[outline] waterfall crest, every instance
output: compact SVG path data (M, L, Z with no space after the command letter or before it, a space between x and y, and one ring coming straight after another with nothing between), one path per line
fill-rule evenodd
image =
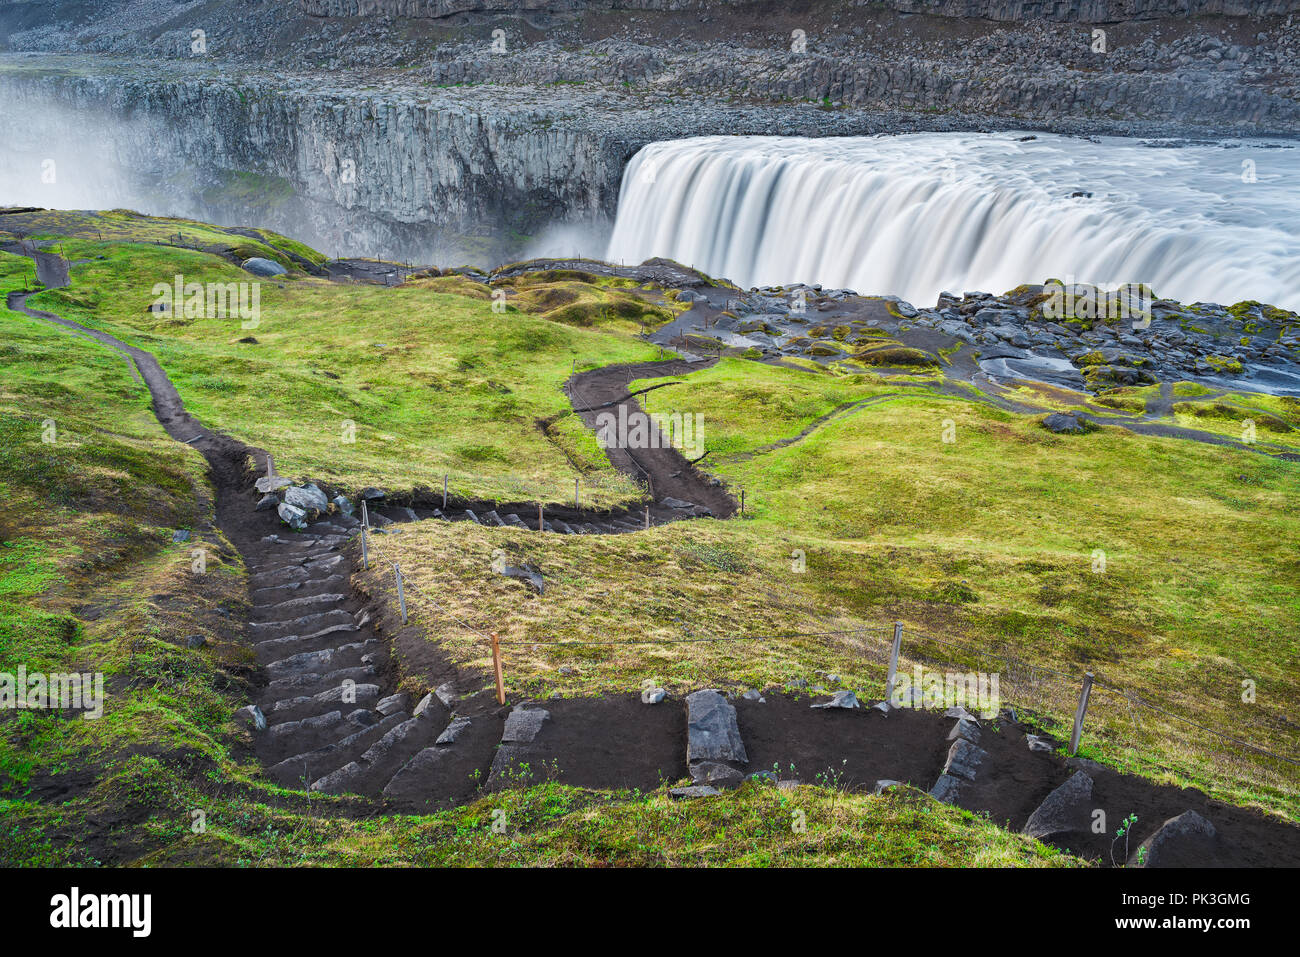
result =
M1300 311L1300 150L1290 145L1249 142L1179 145L1111 137L1091 139L1035 134L906 134L894 136L823 139L715 136L654 143L637 152L625 171L615 226L605 255L611 261L638 262L654 256L669 257L745 286L808 282L932 304L941 290L998 292L1051 277L1105 285L1144 281L1162 297L1229 304L1249 298Z

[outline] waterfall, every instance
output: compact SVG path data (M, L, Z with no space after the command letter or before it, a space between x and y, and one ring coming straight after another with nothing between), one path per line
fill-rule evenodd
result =
M625 170L615 226L605 255L610 261L639 262L654 256L669 257L745 287L803 282L850 288L864 294L893 294L922 305L933 304L940 290L998 292L1051 278L1109 286L1144 281L1162 297L1229 304L1249 298L1300 311L1300 148L1257 141L1197 144L1035 134L940 134L825 139L713 136L654 143L639 150Z

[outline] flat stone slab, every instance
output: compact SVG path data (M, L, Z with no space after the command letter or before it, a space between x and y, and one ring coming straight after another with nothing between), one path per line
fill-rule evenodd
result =
M469 727L471 723L470 719L462 717L458 717L453 719L441 733L436 740L434 744L444 746L453 744L465 729Z
M1045 841L1057 842L1077 834L1086 834L1091 823L1093 780L1088 774L1080 771L1075 773L1063 784L1053 790L1030 816L1022 830L1024 834Z
M944 774L953 776L970 781L974 780L978 769L987 754L984 750L963 739L957 739L950 748L944 768Z
M1194 811L1190 810L1165 821L1157 831L1132 852L1127 863L1128 867L1184 867L1213 864L1216 856L1217 833L1212 823Z
M941 802L951 804L955 803L964 783L960 778L944 773L938 780L929 793L933 797Z
M974 745L978 745L981 735L981 729L977 721L967 718L962 718L957 721L947 737L948 741L964 740Z
M727 765L715 762L704 761L693 764L690 768L690 776L695 785L705 785L717 788L727 788L739 786L744 780L744 776L742 772Z
M748 763L748 758L738 727L735 708L716 690L700 690L687 696L688 730L687 755L688 762L709 761Z
M843 690L834 692L830 701L810 705L814 709L852 709L859 708L860 704L854 692L850 690Z
M531 743L540 731L544 722L549 718L549 712L543 709L517 707L510 712L507 718L501 739L503 743L524 744Z
M715 788L705 785L694 785L685 787L670 789L669 794L672 799L693 799L712 796L722 793Z

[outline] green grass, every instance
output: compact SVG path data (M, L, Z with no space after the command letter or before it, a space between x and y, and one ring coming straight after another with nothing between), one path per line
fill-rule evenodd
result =
M254 445L275 450L277 466L283 474L308 476L356 489L370 483L391 488L438 487L447 472L452 493L478 498L566 501L576 474L586 475L600 505L638 498L639 489L612 469L590 433L578 425L561 387L573 370L612 362L652 360L658 351L631 338L518 311L494 312L488 289L456 277L416 281L397 289L296 278L261 285L261 318L255 328L244 328L239 317L197 318L148 311L155 283L171 283L176 273L195 283L248 281L254 278L208 254L142 244L66 241L68 256L94 260L73 270L73 285L39 297L50 309L141 345L155 354L194 415ZM587 299L627 293L591 290Z
M1277 717L1295 711L1300 611L1296 466L1249 453L1103 428L1086 436L1052 436L1030 418L927 390L926 379L725 361L649 394L651 412L703 412L707 466L747 498L743 521L680 523L631 536L567 537L427 522L381 543L418 587L435 588L462 618L503 632L511 694L577 694L634 688L647 676L673 688L776 684L830 669L867 695L878 695L889 641L881 632L703 645L561 648L543 642L828 631L906 623L905 659L976 664L961 648L997 650L1075 675L1087 670L1228 733L1294 753L1294 731ZM239 562L210 557L209 573L196 580L170 529L202 527L212 499L198 454L167 439L150 414L146 393L112 351L6 311L0 389L0 668L17 661L106 672L112 692L104 720L68 722L26 713L2 725L0 859L16 862L441 863L1039 863L1043 850L929 801L751 790L721 800L674 805L663 795L596 794L544 785L437 816L350 820L348 799L297 797L262 783L228 717L245 700L249 650L237 632L245 594ZM148 313L153 285L181 272L191 282L252 280L222 258L247 239L196 223L179 226L197 250L160 246L178 225L114 213L115 235L65 237L74 283L32 302L152 350L199 419L274 452L281 472L345 486L437 487L445 471L460 495L566 502L579 471L607 505L636 495L577 420L560 388L573 370L657 355L633 334L667 315L655 291L554 273L513 280L507 312L493 312L490 289L454 276L416 280L399 289L325 283L298 272L263 285L261 324ZM1296 779L1291 770L1222 764L1172 724L1152 722L1136 748L1122 709L1100 691L1085 739L1086 755L1297 818ZM450 628L415 597L413 612L459 665L486 669L483 641ZM543 598L488 570L493 548L541 566L549 584ZM808 799L812 820L837 821L814 839L786 836L783 801ZM88 767L93 775L71 800L46 801L49 783ZM493 806L523 816L507 841L480 828ZM1069 683L1033 702L1048 723L1070 708ZM1286 403L1247 395L1228 400L1294 419ZM16 288L28 261L0 256L0 283ZM207 834L190 834L189 809L210 810ZM1243 677L1259 683L1255 705L1239 702ZM184 637L199 631L209 647L190 651ZM958 642L954 650L922 641L922 633ZM41 441L46 419L56 422L54 444ZM356 444L342 441L345 421L356 423ZM280 253L290 241L264 234Z
M472 624L503 633L512 693L539 696L634 688L646 677L678 689L715 685L764 687L830 670L867 695L880 695L891 623L959 644L957 649L909 638L904 653L1004 672L1004 695L1059 725L1073 710L1078 684L1054 679L1043 687L1018 686L1005 666L960 650L968 647L1002 653L1081 678L1086 670L1194 720L1284 754L1295 754L1295 735L1283 718L1295 708L1300 567L1291 544L1300 536L1300 474L1292 463L1186 441L1139 436L1111 426L1078 438L1052 435L1031 418L916 389L893 395L880 384L733 360L650 394L651 411L703 411L710 468L747 497L745 520L661 527L637 536L573 539L428 524L383 545L411 578ZM1147 713L1137 729L1124 704L1099 692L1086 742L1093 756L1164 779L1194 784L1296 816L1296 778L1291 769L1268 761L1247 771L1206 751L1223 743ZM623 641L838 631L864 626L878 633L733 643L563 647L548 641ZM496 548L541 568L549 581L545 597L523 595L521 585L487 574L485 558ZM462 665L487 669L484 642L425 608L428 625ZM829 419L789 446L775 448L838 408L875 395L879 401ZM1259 686L1254 705L1240 702L1245 678ZM794 552L803 552L807 569L798 572Z

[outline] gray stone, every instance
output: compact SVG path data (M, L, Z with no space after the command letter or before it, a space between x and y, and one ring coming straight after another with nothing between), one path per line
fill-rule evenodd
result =
M365 487L360 493L360 498L364 501L373 501L385 497L385 492L379 488L373 487Z
M750 689L743 693L741 697L745 700L754 701L761 703L765 703L765 699L759 691L755 689Z
M263 713L258 705L247 705L237 710L234 715L235 721L250 730L261 732L267 730L267 723Z
M324 514L328 509L329 501L323 492L313 484L309 484L302 486L290 486L283 491L283 501L287 504L298 508L311 515Z
M355 508L349 499L342 495L339 495L331 500L341 514L345 516L350 517L354 514Z
M262 257L253 257L243 262L243 268L252 274L263 277L272 277L286 274L287 270L280 264Z
M307 515L305 511L288 503L280 503L277 512L281 520L296 530L304 530L307 526Z
M690 775L693 782L697 785L707 785L719 788L728 788L737 786L743 782L745 778L742 772L727 765L715 762L703 761L693 764L690 768Z
M1026 734L1026 742L1030 751L1041 753L1053 753L1057 745L1052 740L1044 736L1040 736L1031 734Z
M929 793L934 798L944 803L954 804L965 783L959 778L946 773L941 775Z
M1030 816L1022 830L1024 834L1041 840L1059 844L1064 840L1087 834L1091 823L1093 780L1088 774L1080 771L1075 773L1063 784L1053 790Z
M269 492L260 498L255 507L255 511L261 511L278 508L280 501L277 495Z
M963 718L958 721L951 730L947 738L948 741L964 740L976 745L980 742L981 730L979 724L973 720Z
M878 795L888 788L900 785L902 782L891 779L881 779L876 781L873 789L873 793Z
M201 634L194 634L189 636L185 639L187 648L192 649L201 649L207 645L207 639Z
M267 494L292 485L292 481L283 476L276 475L263 477L255 481L254 486L258 492Z
M689 509L693 507L693 503L671 497L666 497L661 500L661 504L667 507L675 509Z
M450 710L458 699L453 685L449 682L445 682L435 689L434 694L442 704Z
M528 566L513 566L507 565L502 568L500 574L524 581L538 594L544 593L545 587L544 578L540 571Z
M1176 867L1205 866L1213 863L1216 857L1217 833L1212 823L1194 811L1189 811L1167 820L1129 856L1127 867Z
M1052 413L1045 417L1042 422L1043 427L1052 432L1059 434L1082 434L1086 428L1076 416L1066 413Z
M835 691L829 701L810 705L814 709L855 709L861 707L854 692L850 690Z
M666 699L666 690L662 688L651 688L642 692L641 697L642 703L648 705L655 705L660 703Z
M951 745L943 770L945 775L951 775L973 782L979 767L987 753L978 747L963 739L959 739Z
M398 693L386 697L382 699L376 704L375 708L381 715L387 716L404 710L409 702L409 695L402 693Z
M471 722L469 718L462 717L458 717L453 719L437 738L435 743L438 745L450 745L454 743L464 730L470 726Z
M424 714L432 706L433 697L433 693L426 693L417 704L412 713L416 716Z
M718 691L709 689L695 692L687 696L688 729L687 757L689 762L704 760L748 763L748 757L738 727L735 708Z
M518 706L511 711L506 720L501 740L505 743L527 744L532 742L540 731L544 722L549 718L549 712L543 709Z
M177 530L173 532L172 539L172 543L184 543L189 541L191 537L191 532L188 530Z
M718 795L720 792L715 787L696 785L671 789L669 792L670 797L674 799L693 799Z

